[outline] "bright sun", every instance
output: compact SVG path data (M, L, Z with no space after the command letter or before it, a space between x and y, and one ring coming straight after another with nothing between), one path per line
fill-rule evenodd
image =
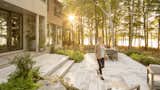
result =
M74 22L75 18L75 16L73 15L69 15L68 18L70 22Z

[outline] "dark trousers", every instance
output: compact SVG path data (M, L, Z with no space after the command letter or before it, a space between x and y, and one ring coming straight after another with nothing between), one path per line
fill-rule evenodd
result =
M102 68L104 68L104 58L100 58L102 59L97 59L99 67L99 71L102 76Z

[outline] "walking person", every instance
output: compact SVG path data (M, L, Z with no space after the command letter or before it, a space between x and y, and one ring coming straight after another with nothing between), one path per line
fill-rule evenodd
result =
M103 75L102 69L104 68L105 63L104 59L105 55L105 51L106 47L105 49L102 39L102 37L100 37L99 36L98 41L95 48L96 50L96 56L99 68L99 70L97 70L97 73L101 75L100 76L101 80L104 80Z

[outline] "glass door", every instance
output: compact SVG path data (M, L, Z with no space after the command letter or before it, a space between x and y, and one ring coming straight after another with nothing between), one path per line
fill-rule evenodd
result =
M12 51L22 49L22 41L23 37L22 34L23 36L22 31L22 16L19 14L15 14L17 13L10 12L3 10L0 9L0 52Z
M10 45L9 43L10 50L16 50L21 49L22 45L21 46L22 38L22 28L21 24L22 26L21 21L22 23L21 16L18 14L12 13L10 19L10 26L9 35L10 33L9 37Z
M8 39L7 41L8 37L8 29L7 31L8 27L8 21L9 13L8 13L4 11L1 11L0 9L0 52L2 52L7 51L8 43Z

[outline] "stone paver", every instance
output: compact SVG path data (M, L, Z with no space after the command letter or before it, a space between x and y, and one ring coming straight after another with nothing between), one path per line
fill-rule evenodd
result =
M35 57L32 59L36 61L36 65L34 65L40 67L40 72L41 76L45 75L49 72L54 68L58 65L57 64L61 63L62 62L66 59L66 61L68 57L66 56L54 54L44 54L37 57ZM10 74L15 71L16 67L13 65L11 65L0 69L0 83L6 82L8 78L9 74Z
M120 53L119 56L119 61L115 61L115 62L109 60L106 62L105 63L105 67L103 70L103 75L105 79L104 81L100 80L99 76L97 75L96 70L98 69L98 65L96 60L95 58L95 54L91 53L85 55L85 59L82 63L78 63L74 64L65 77L65 80L69 81L74 86L80 89L81 90L107 90L107 88L114 88L114 90L126 90L126 86L131 87L135 85L140 84L141 86L141 90L149 90L146 79L146 67L137 62L133 61L132 59L125 55ZM51 70L46 68L50 68L58 63L57 61L65 57L65 56L53 54L45 54L34 58L37 62L36 66L40 66L41 68L40 70L45 72L49 70ZM11 66L0 69L0 82L6 82L9 74L15 70L15 66L11 65ZM57 85L45 86L40 89L43 90L51 90L51 88L55 88L53 89L60 88L58 83Z
M10 53L9 55L9 53L6 55L1 55L0 53L0 68L3 68L10 65L10 63L13 59L15 56L24 54L25 53L30 53L31 57L36 57L40 55L45 54L40 52L41 53L34 52L22 51L18 51L14 53Z
M53 83L53 82L45 80L41 81L38 83L42 86L37 90L66 90L66 88L61 84L62 83L58 81L57 83Z
M5 82L7 82L7 80L9 77L10 73L14 72L15 70L15 66L14 65L10 65L10 66L0 69L0 83Z
M81 63L74 64L70 70L65 77L65 81L66 80L73 84L73 85L81 90L107 90L107 88L114 87L114 90L126 90L126 86L131 87L138 84L142 87L141 88L140 90L149 90L147 83L146 73L147 75L146 67L139 63L133 60L127 56L121 53L119 53L119 58L118 56L119 61L114 61L114 62L109 60L106 62L105 63L105 67L103 70L103 75L105 79L104 81L100 80L99 76L97 75L96 70L98 69L98 65L96 60L95 58L95 54L91 53L85 55L85 60Z
M63 77L72 66L74 63L74 61L73 60L69 60L64 64L62 65L64 66L62 66L55 72L51 75L52 77L56 76L61 77Z
M54 54L45 54L38 57L32 59L36 61L36 65L34 65L40 67L40 72L42 76L47 75L47 74L52 72L53 74L52 69L57 68L57 64L58 65L66 61L67 59L68 61L68 57L66 56Z

